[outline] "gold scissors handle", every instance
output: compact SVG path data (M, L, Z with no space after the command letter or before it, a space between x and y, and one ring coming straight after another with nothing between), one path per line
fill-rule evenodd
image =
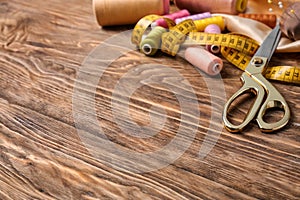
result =
M231 132L239 132L243 130L255 117L257 113L257 111L260 106L261 105L265 95L265 92L263 87L248 75L248 73L244 72L241 77L241 81L243 82L243 86L228 100L224 107L223 114L223 122L226 129ZM256 99L247 114L245 118L241 124L237 125L232 124L228 119L229 109L231 105L236 99L244 94L251 92L255 94L256 95Z
M263 86L267 94L267 95L266 99L261 107L258 112L256 120L262 132L270 132L278 130L284 127L288 122L290 118L290 110L287 103L284 98L272 84L267 80L265 78L262 74L256 74L252 76ZM266 113L267 109L278 108L282 110L283 110L284 114L282 118L278 121L277 122L269 123L265 122L263 118Z
M223 121L225 126L228 131L233 132L240 132L256 117L259 127L262 132L271 132L279 129L283 127L288 123L290 116L290 111L288 105L285 100L279 92L264 78L262 74L249 75L247 72L244 72L241 77L243 85L227 102L224 107L223 116ZM228 118L229 109L232 103L239 97L244 94L251 92L255 94L256 98L253 104L249 110L245 118L241 124L235 125L230 122ZM279 121L272 123L267 123L263 118L267 110L273 108L278 108L284 110L284 115Z
M224 106L223 117L223 121L226 128L231 132L238 132L242 130L247 125L256 117L259 127L263 132L269 132L277 130L283 127L288 123L290 116L290 111L288 106L285 100L280 93L276 90L274 86L264 78L262 74L276 48L278 45L281 35L280 27L278 24L269 34L259 48L249 63L241 77L243 84L242 88L235 93ZM228 115L229 109L232 103L239 97L245 93L249 93L250 91L256 95L256 99L251 107L242 123L238 125L233 125L228 119ZM283 110L284 114L282 118L276 122L269 123L264 120L264 117L268 109L272 108L277 108Z

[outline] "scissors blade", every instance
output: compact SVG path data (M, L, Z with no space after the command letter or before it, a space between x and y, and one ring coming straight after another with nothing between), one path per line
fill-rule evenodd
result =
M268 62L269 61L276 49L280 40L281 33L279 24L269 33L269 34L263 42L260 47L257 51L254 56L263 57L267 58Z

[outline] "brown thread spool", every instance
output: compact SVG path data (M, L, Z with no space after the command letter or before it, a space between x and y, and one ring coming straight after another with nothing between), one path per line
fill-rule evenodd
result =
M277 22L277 18L275 14L248 14L240 13L239 16L242 17L252 19L260 22L265 24L270 27L273 28L275 27Z
M281 31L282 31L285 36L292 40L300 40L300 2L296 2L292 4L283 12L283 13L281 17L280 24Z
M93 0L94 13L97 19L98 24L101 26L124 25L128 24L132 24L136 23L140 19L145 16L151 14L163 15L169 13L169 0L138 0L140 1L132 0Z
M247 7L248 0L212 0L208 1L200 0L175 0L175 5L180 9L186 9L190 11L192 13L201 13L203 12L220 13L235 14L240 13L245 11Z

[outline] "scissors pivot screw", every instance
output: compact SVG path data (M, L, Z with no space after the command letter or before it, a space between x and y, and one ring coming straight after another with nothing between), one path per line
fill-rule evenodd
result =
M263 59L259 57L255 57L254 59L253 57L252 64L256 66L257 66L257 67L262 65L264 63Z

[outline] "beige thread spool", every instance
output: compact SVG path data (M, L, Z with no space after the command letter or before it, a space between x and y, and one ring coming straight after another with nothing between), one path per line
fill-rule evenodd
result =
M140 19L145 16L151 14L163 15L169 13L169 0L137 0L139 1L133 0L93 0L94 13L96 17L97 21L100 26L104 26L123 25L132 24L136 23Z
M212 54L206 50L201 46L191 46L193 47L188 47L185 52L184 56L187 61L196 67L203 71L207 74L211 76L215 76L215 75L219 74L223 67L223 63L222 59Z

